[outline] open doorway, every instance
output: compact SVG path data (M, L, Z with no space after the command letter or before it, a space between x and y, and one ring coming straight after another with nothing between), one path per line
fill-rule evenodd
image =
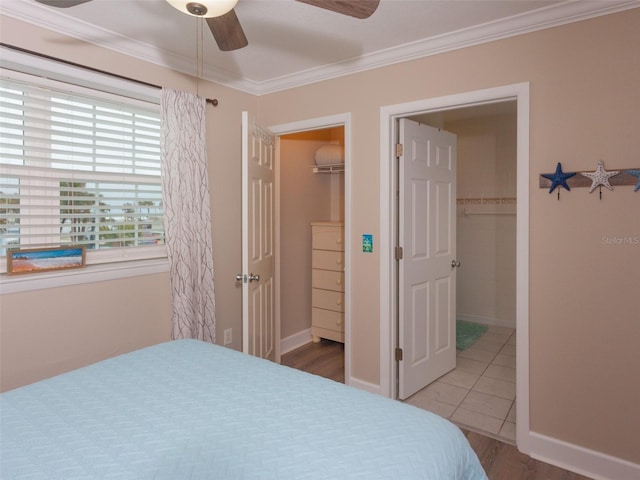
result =
M517 132L517 103L512 100L411 116L411 120L455 134L457 139L456 198L456 259L459 265L456 271L456 317L457 341L456 368L423 388L406 400L410 404L429 410L451 420L461 426L515 444L516 352L516 215L517 197L516 174Z
M308 343L310 334L313 345L305 346L305 360L299 365L311 373L336 378L336 369L341 371L340 380L344 382L344 143L344 127L336 127L286 134L279 137L279 190L280 274L280 322L284 356L301 341Z
M276 180L276 320L279 325L282 362L295 367L299 356L300 368L349 384L350 379L349 370L350 310L350 252L347 240L350 235L350 165L349 156L350 132L349 115L346 114L270 127L271 131L277 135Z
M517 106L516 189L516 311L516 443L520 451L526 453L530 450L529 411L529 354L528 321L529 247L528 243L529 195L529 85L525 83L516 84L387 106L381 108L380 118L381 134L380 176L381 204L380 216L381 220L381 291L380 300L381 322L380 326L381 336L381 378L380 389L383 394L397 399L398 385L398 362L395 351L398 344L397 320L398 303L397 292L394 285L397 273L397 263L394 257L397 217L395 202L397 178L398 173L396 165L388 159L395 157L398 119L424 114L441 112L488 104L515 101Z

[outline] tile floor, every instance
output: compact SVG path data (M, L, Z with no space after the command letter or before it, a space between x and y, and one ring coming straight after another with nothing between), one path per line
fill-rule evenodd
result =
M460 426L512 444L515 442L516 352L516 337L514 329L502 327L491 326L476 343L465 350L457 352L457 364L456 369L445 375L412 396L406 402L433 412L450 420Z

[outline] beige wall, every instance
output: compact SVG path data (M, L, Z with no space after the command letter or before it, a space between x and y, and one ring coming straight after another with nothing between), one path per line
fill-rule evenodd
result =
M263 124L272 125L345 112L352 113L352 273L352 373L357 379L379 383L379 305L370 296L379 289L379 256L361 253L357 247L362 233L372 233L379 238L379 107L520 82L530 82L530 351L530 422L532 431L639 463L637 428L640 423L640 389L637 382L639 322L636 296L640 282L640 245L605 244L603 237L640 237L639 194L629 187L604 192L603 200L581 188L563 194L560 201L538 186L538 174L553 171L560 160L567 170L593 170L601 158L609 169L639 167L640 83L640 8L629 11L348 76L262 97L260 103Z
M169 339L171 330L168 274L159 274L106 282L5 295L0 296L0 389L5 390L91 363L115 355ZM208 153L210 161L209 179L212 207L212 223L216 300L216 339L221 344L224 328L234 328L232 348L241 349L241 290L235 282L235 276L241 269L240 232L240 142L241 110L257 110L257 97L200 80L197 90L201 96L219 99L219 107L207 106ZM0 40L5 43L154 84L196 93L195 80L185 75L46 31L0 15Z
M210 113L211 173L218 332L231 325L238 340L240 325L240 292L233 280L240 266L240 148L239 111L258 108L262 125L276 125L345 112L352 112L352 239L352 373L356 378L379 384L379 310L372 298L379 289L379 256L362 253L357 249L362 232L379 236L379 106L522 82L530 82L531 111L530 120L530 375L531 428L538 433L640 463L637 433L640 417L640 390L637 384L639 323L636 297L640 283L640 245L621 245L603 241L604 237L640 237L639 194L629 187L604 192L603 201L581 189L564 194L560 202L538 187L538 173L553 171L558 160L569 170L594 170L597 161L604 158L607 168L639 167L640 61L636 46L640 44L640 8L621 13L447 53L256 98L232 90L206 85L206 95L219 97L221 105ZM181 75L106 51L63 41L50 41L54 35L2 18L2 41L178 88L193 90L193 85ZM40 293L5 296L1 302L13 302L12 314L25 317L20 335L4 330L5 314L2 318L3 345L22 341L39 321L40 311L18 311L18 303L39 302ZM72 327L82 325L85 310L96 303L80 298ZM77 337L78 343L99 344L93 334L89 339ZM72 328L48 340L54 343L73 332ZM17 354L7 359L13 363L26 360ZM119 291L115 285L95 286ZM74 290L60 289L62 294L73 294Z
M0 335L0 376L2 391L39 380L120 354L168 340L171 327L168 274L155 274L126 279L25 292L2 296Z
M457 134L457 258L463 266L457 270L457 317L466 320L515 328L516 324L516 154L516 114L502 114L446 122L443 128Z

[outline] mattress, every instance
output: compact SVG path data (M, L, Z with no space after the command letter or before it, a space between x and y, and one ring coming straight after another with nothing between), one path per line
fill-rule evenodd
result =
M0 395L0 479L156 479L404 479L487 479L485 474L462 432L449 421L421 409L221 347L194 340L176 340L126 354Z

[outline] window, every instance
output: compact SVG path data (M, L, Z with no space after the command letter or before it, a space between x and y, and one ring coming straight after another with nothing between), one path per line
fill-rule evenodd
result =
M160 169L160 115L159 104L24 74L3 70L0 82L0 256L6 255L6 249L68 245L84 246L87 251L87 264L165 257L163 214Z

